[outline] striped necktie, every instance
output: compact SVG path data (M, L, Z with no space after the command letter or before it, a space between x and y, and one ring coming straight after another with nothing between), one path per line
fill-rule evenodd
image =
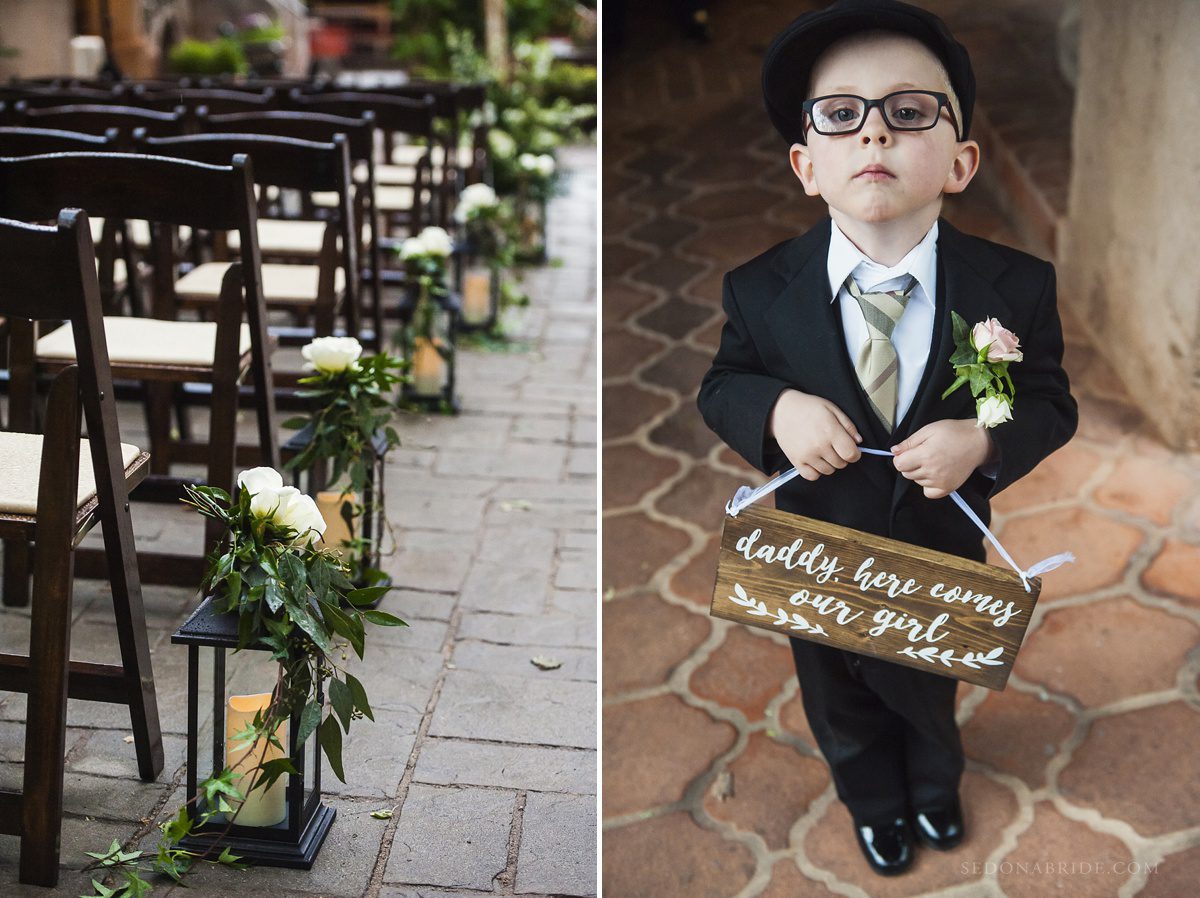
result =
M903 290L863 294L851 274L846 280L845 286L858 303L868 328L869 339L860 350L855 366L856 373L875 413L889 432L893 430L897 401L898 357L890 338L918 281L911 275Z

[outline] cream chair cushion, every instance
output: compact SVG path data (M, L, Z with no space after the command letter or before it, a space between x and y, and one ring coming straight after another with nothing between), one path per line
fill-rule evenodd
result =
M0 437L0 513L26 515L36 515L37 508L43 435L11 432L1 432ZM80 443L79 476L77 494L77 507L82 506L96 494L96 489L89 440L83 439ZM121 443L122 468L128 468L142 453L137 447Z
M425 154L427 148L422 145L401 145L393 149L391 161L394 165L407 166L416 165ZM456 155L456 165L461 168L467 168L472 165L474 152L472 148L459 146ZM438 144L433 147L430 153L431 162L434 167L441 167L445 154L442 146Z
M127 233L132 244L139 248L148 248L150 241L150 230L149 223L145 220L130 219L126 221ZM105 218L89 218L90 227L94 243L98 243L101 238ZM187 240L192 234L191 228L187 226L180 226L179 231L180 240Z
M318 256L320 252L327 223L318 221L259 219L257 229L260 252L269 254L271 253ZM231 231L226 234L228 247L232 253L240 251L240 231Z
M264 298L267 303L283 303L292 304L316 302L320 268L316 265L273 263L264 263L261 267ZM209 262L197 266L176 282L176 293L181 298L201 300L216 300L219 296L222 279L231 262ZM339 294L345 289L345 273L339 267L334 273L334 291Z
M213 322L168 321L146 318L105 316L103 320L106 342L111 364L180 366L191 367L213 367L217 324ZM37 344L37 357L48 360L72 360L76 358L71 325L68 323L40 338ZM251 345L249 325L242 323L239 338L239 356L248 353Z
M402 165L379 164L375 165L375 185L411 185L416 181L417 171L416 166ZM359 163L354 170L354 180L359 183L365 183L367 176L367 167L365 163Z

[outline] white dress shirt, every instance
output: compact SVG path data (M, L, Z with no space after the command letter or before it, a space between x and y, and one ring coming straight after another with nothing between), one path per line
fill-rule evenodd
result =
M918 280L891 337L898 359L897 407L894 421L902 421L914 399L923 376L931 345L936 309L936 273L938 222L934 223L923 239L894 266L888 267L876 263L861 252L840 229L835 221L831 221L831 236L828 255L828 272L833 300L839 303L847 350L852 366L861 348L869 339L869 332L859 304L844 286L847 275L852 275L863 293L902 289L911 275Z

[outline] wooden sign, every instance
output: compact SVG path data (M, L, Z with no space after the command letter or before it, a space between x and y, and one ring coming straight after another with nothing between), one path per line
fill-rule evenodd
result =
M871 656L999 690L1004 688L1040 591L1040 579L1030 578L1031 592L1026 592L1017 573L933 550L772 509L749 506L734 517L726 515L711 612L714 616Z

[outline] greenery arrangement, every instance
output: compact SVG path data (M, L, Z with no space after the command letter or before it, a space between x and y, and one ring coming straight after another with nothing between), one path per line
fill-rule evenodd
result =
M249 16L243 28L225 27L222 36L210 41L187 39L172 47L168 53L168 66L173 73L184 75L246 74L250 69L250 56L261 62L262 49L282 41L287 37L282 26L263 15Z
M329 484L340 485L342 497L357 496L346 528L354 534L353 519L363 513L366 490L375 450L372 444L377 434L383 434L386 451L398 446L401 440L392 423L399 410L392 397L398 384L403 383L405 362L384 352L362 358L363 346L353 337L323 337L315 339L301 349L306 369L313 373L300 379L299 397L312 401L313 413L285 420L284 428L309 430L308 444L285 465L291 469L306 470L319 463L330 462ZM350 567L350 580L359 584L380 579L382 573L366 568L371 546L358 535L341 546Z
M449 235L443 228L436 226L427 226L418 235L408 238L400 245L398 252L405 265L406 273L418 290L418 296L413 314L413 334L431 342L444 356L448 351L448 347L442 347L434 329L436 309L433 297L446 295L447 270L448 262L453 250L453 244Z
M238 499L214 487L187 487L187 504L223 525L223 536L209 557L202 589L217 597L218 610L239 615L239 649L264 649L279 668L269 705L234 739L261 759L245 779L250 784L242 792L239 774L227 767L198 785L204 808L193 817L186 806L160 827L162 834L155 853L124 851L116 841L104 852L88 853L94 860L87 868L118 877L113 887L93 879L94 898L139 898L153 889L149 877L159 876L179 883L199 862L239 866L241 860L226 849L215 857L181 848L179 843L198 826L220 815L232 826L246 794L269 787L282 776L298 772L277 734L284 722L298 715L295 743L303 745L314 732L335 776L345 782L341 744L354 719L374 718L364 685L334 659L346 657L341 647L348 645L361 660L365 653L366 625L407 626L401 619L383 611L362 609L378 600L389 587L354 588L339 554L315 546L326 527L312 499L293 487L283 486L281 474L273 469L259 467L240 474ZM272 746L285 756L263 762ZM329 713L318 699L322 688L329 698Z

